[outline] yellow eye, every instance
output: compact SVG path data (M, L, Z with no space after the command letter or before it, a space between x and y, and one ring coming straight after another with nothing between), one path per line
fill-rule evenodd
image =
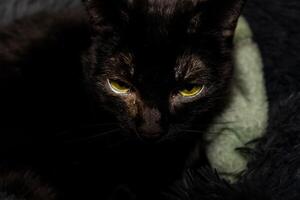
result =
M189 88L186 88L179 90L179 94L184 97L192 97L196 96L202 92L204 88L204 86L193 86Z
M111 90L116 93L119 94L127 94L130 90L130 88L125 84L121 82L117 81L108 80L108 85L109 85Z

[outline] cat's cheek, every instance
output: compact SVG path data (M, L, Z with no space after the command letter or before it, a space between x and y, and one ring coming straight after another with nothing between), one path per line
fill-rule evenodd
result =
M128 118L135 118L138 112L137 103L137 95L133 92L126 94L118 94L112 91L107 83L106 79L104 78L102 79L98 79L98 87L101 88L105 88L105 89L102 94L104 94L103 97L108 101L112 100L112 96L117 102L118 100L119 104L116 109L120 110L120 109L125 111L128 116Z
M187 105L188 104L193 102L197 100L199 98L197 97L182 97L178 95L171 97L170 102L170 112L173 114L177 113L184 109Z
M136 117L138 113L137 98L135 94L133 93L129 94L125 95L127 96L122 97L125 104L126 105L129 116L129 117L134 118Z
M175 114L183 108L183 105L180 101L178 97L174 96L170 98L170 112L171 114Z

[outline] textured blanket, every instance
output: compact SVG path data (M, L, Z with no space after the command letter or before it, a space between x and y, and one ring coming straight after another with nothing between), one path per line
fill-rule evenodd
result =
M231 115L230 108L220 119L230 118L234 120L222 120L229 123L230 129L224 129L224 125L211 128L211 134L207 139L212 143L207 147L210 164L220 172L218 173L209 168L188 171L184 180L176 186L175 190L169 198L184 200L211 200L264 199L285 200L300 199L300 180L299 176L300 164L300 80L300 59L299 55L300 51L300 2L296 0L250 0L243 14L251 26L252 35L245 22L241 21L236 38L236 46L239 50L235 52L250 62L243 63L248 67L237 69L242 76L236 75L236 81L241 81L244 86L240 87L235 86L234 93L239 94L233 102L237 115ZM15 18L22 16L22 1L16 0L0 0L0 23L6 23ZM57 9L67 6L72 6L80 2L69 0L57 1L48 0L41 4L32 0L32 14L43 7L53 7L53 2L59 2ZM265 131L264 136L257 142L254 150L236 151L236 147L242 147L250 141L262 135ZM219 173L224 177L231 179L235 177L235 183L231 184L219 177ZM17 12L3 12L14 6L18 6ZM243 97L252 97L257 95L258 100L253 101ZM254 74L248 71L249 66L253 69ZM220 136L213 134L221 131ZM244 62L237 58L237 63ZM250 76L246 80L243 75ZM237 127L234 122L240 122ZM262 83L265 82L265 89ZM258 111L262 108L262 113ZM240 174L238 178L234 176ZM251 85L251 88L246 88Z
M207 155L211 165L214 168L224 177L231 179L231 180L246 168L247 162L247 158L236 149L242 148L250 142L260 137L264 134L267 125L268 111L268 106L263 73L263 66L261 56L258 48L252 37L252 32L245 19L241 17L236 31L235 40L235 50L234 54L235 62L235 67L234 78L232 87L231 102L223 114L216 119L214 124L210 129L206 135L207 144Z

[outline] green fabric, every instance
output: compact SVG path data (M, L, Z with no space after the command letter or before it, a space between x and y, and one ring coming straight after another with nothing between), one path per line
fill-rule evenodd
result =
M221 116L216 119L214 125L210 128L205 137L208 142L207 151L207 156L212 167L216 169L223 177L233 181L237 175L246 169L247 161L247 157L243 156L236 148L243 147L250 141L263 135L267 126L268 110L268 106L264 80L263 75L263 66L261 56L258 48L252 38L252 33L245 19L242 16L239 21L234 40L235 48L234 56L235 60L235 71L230 105Z

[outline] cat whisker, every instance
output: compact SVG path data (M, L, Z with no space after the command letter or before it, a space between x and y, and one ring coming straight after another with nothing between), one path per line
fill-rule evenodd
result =
M165 136L163 140L169 140L178 139L180 137L185 137L186 135L190 135L192 136L197 135L201 133L201 131L193 130L189 130L177 128L176 127L177 131L175 133L167 135L168 136Z
M181 129L183 130L179 130L183 132L196 133L201 133L201 131L197 130Z
M215 122L212 124L231 124L236 122L233 121L225 121L221 122Z
M117 142L113 143L110 144L106 146L108 149L112 149L121 145L130 140L129 138L125 138Z
M84 132L93 130L93 132L97 130L94 129L101 128L111 128L116 127L119 125L116 123L106 123L102 124L83 124L78 127L75 127L61 131L57 133L56 134L57 137L62 137L70 135L71 137L74 136L74 133L78 133L78 130L84 130Z
M100 134L95 134L90 136L76 139L69 141L67 142L70 143L86 142L96 139L98 139L100 137L102 137L116 132L120 131L120 128L116 128L116 129L109 130L104 132L98 133Z
M98 127L113 126L118 125L118 123L104 123L100 124L84 124L80 126L86 128L90 127L94 128Z

